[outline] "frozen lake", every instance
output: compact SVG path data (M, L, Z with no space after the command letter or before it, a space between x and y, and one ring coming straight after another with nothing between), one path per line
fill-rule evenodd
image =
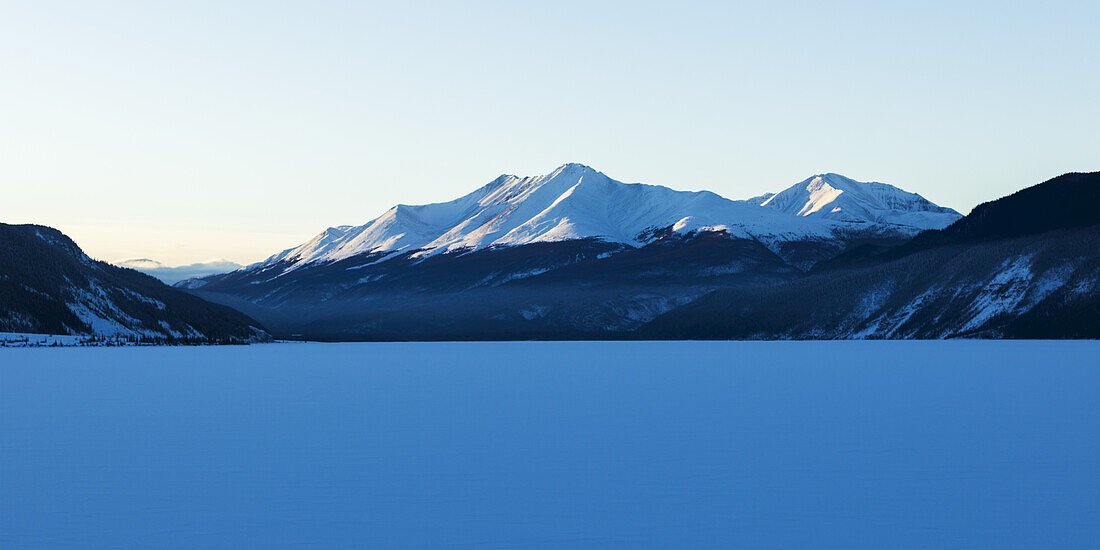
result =
M1100 342L723 342L274 344L248 347L80 349L0 349L0 548L428 548L1083 548L1100 542Z

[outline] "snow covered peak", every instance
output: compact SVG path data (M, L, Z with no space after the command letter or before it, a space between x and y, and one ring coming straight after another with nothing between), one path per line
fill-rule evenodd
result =
M669 228L684 233L701 230L719 230L745 238L779 235L828 237L832 229L828 222L796 218L743 201L733 201L707 191L696 192L678 191L661 186L621 183L586 165L573 163L563 165L546 175L522 177L504 174L471 193L448 202L423 205L397 205L367 224L356 227L343 226L331 228L304 244L272 256L264 264L286 261L296 264L338 260L359 254L420 250L423 254L585 238L594 238L631 245L642 244L651 230Z
M813 176L777 194L767 196L758 204L795 216L824 218L843 222L885 224L909 228L914 231L943 228L960 218L961 214L952 209L938 206L917 194L904 191L888 184L877 182L860 182L835 173L826 173Z
M709 191L687 192L654 185L621 183L586 165L569 162L541 176L502 175L469 194L447 202L422 205L397 205L363 226L339 226L328 229L302 245L276 254L258 266L286 262L295 266L315 262L335 261L366 253L412 252L423 255L454 251L592 238L638 247L654 237L655 231L668 228L675 232L722 231L736 237L754 239L764 243L810 239L829 239L844 231L886 225L894 232L914 233L921 229L944 227L960 216L951 209L941 208L916 195L885 184L857 182L836 174L818 174L778 194L768 194L743 201L732 201Z

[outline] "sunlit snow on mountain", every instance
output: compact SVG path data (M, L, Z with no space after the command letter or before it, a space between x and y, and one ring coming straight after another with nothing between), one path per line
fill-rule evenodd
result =
M843 232L878 224L905 234L946 226L961 216L953 210L939 207L917 195L880 183L862 183L834 174L818 175L778 194L747 200L731 200L708 191L687 192L654 185L621 183L586 165L566 163L547 175L527 177L502 175L472 193L448 202L413 206L400 204L362 226L345 225L329 228L308 242L270 257L264 264L291 262L297 264L338 260L365 253L423 250L425 254L588 238L634 246L646 244L658 230L669 229L680 234L702 231L723 231L733 237L755 239L767 245L782 241L831 239ZM828 215L809 215L828 205Z

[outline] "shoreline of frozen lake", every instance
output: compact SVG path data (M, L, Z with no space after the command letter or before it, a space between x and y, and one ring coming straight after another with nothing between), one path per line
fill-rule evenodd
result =
M974 548L1088 547L1100 535L1100 341L845 341L841 342L563 342L274 344L253 346L0 349L0 548L257 548L283 547L638 548Z

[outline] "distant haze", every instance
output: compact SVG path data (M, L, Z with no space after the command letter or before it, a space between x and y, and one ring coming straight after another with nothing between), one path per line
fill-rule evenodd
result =
M450 201L504 174L538 175L566 162L583 162L618 180L713 192L738 200L780 190L813 174L836 172L861 181L884 181L960 211L1069 171L1100 170L1096 129L1100 127L1100 42L1094 38L1100 2L999 3L973 2L779 4L772 2L553 2L374 3L310 2L64 3L7 1L0 10L0 222L54 225L98 259L150 258L172 267L219 257L243 265L304 242L328 226L364 224L394 205Z
M134 269L157 278L168 284L172 284L185 279L229 272L238 269L242 265L225 260L213 260L180 266L168 266L158 261L145 258L121 260L113 263L119 266Z

